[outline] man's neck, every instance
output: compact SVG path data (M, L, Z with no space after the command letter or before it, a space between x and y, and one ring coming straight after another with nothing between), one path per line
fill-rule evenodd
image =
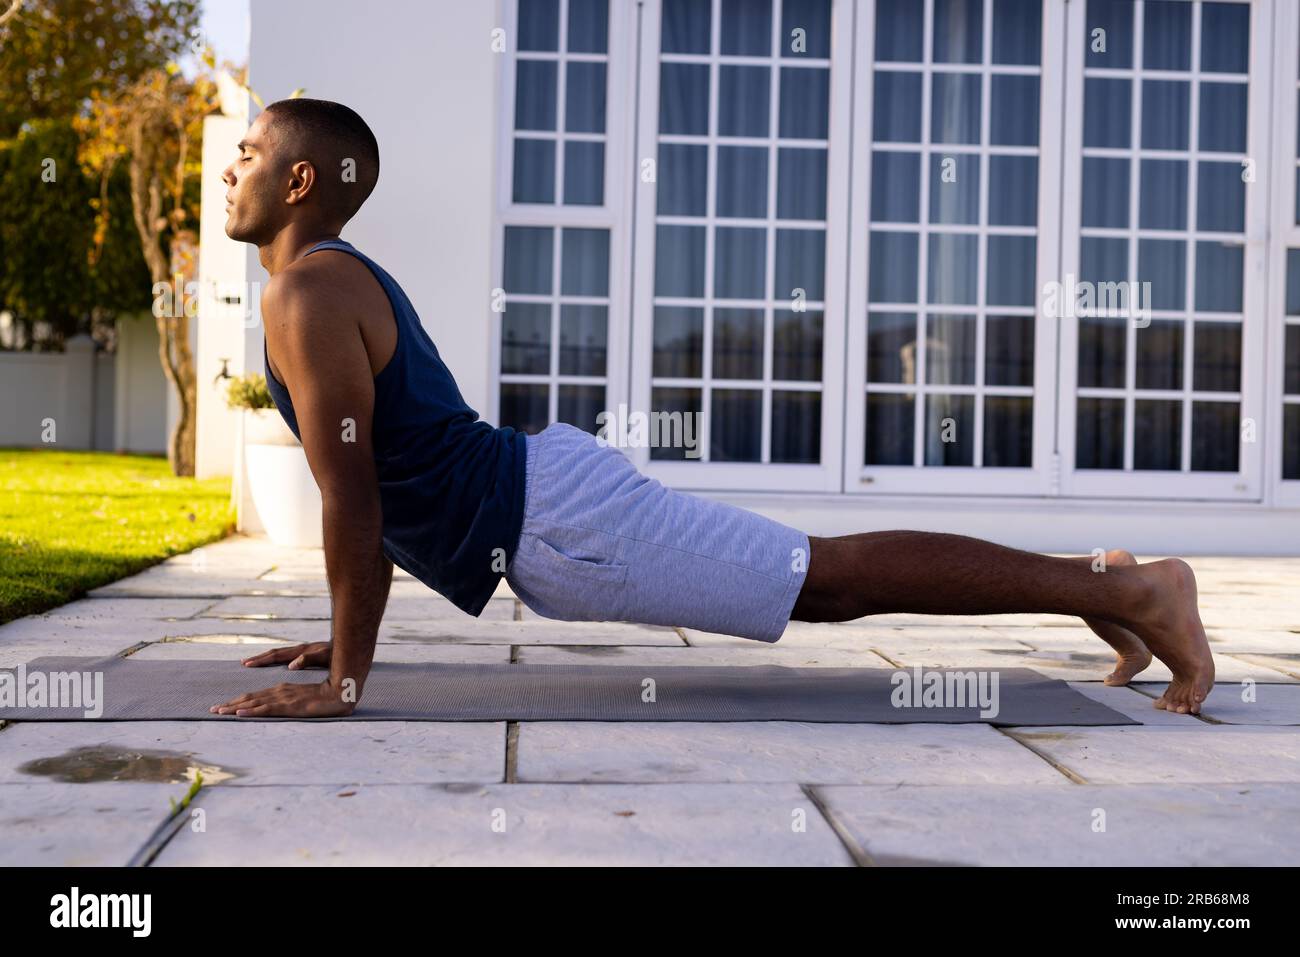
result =
M338 234L322 227L294 223L285 227L268 244L259 246L259 260L270 276L274 276L302 256L306 250L323 241L338 239Z

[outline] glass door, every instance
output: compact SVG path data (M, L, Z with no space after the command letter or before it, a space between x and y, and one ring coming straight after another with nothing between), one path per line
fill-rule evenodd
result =
M1050 487L1056 329L1037 307L1037 295L1056 269L1056 211L1059 195L1060 71L1044 70L1045 52L1060 48L1063 25L1060 4L1031 0L878 0L858 6L850 305L848 310L845 489L852 493L948 492L994 494L1044 494Z
M1271 5L1253 0L1090 0L1070 6L1065 175L1060 426L1064 492L1081 496L1260 499L1264 383L1266 179L1269 105Z
M646 473L678 488L838 492L842 404L846 210L847 206L852 3L844 0L650 0L640 6L641 58L637 163L631 406L627 417L649 416L640 435L629 421L629 451Z

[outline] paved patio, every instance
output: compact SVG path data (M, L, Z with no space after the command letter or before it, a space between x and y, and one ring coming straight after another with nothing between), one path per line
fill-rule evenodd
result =
M1172 715L1151 707L1169 673L1156 664L1130 689L1102 686L1114 656L1081 625L1053 616L928 617L900 615L839 625L792 625L776 646L683 630L617 624L549 622L530 613L503 587L480 619L471 619L400 571L394 583L375 658L386 661L762 665L805 667L1034 667L1142 722L1140 727L999 729L986 725L752 723L422 722L284 723L199 722L11 723L0 731L0 864L577 864L898 865L902 864L1275 865L1300 863L1300 559L1194 558L1220 680L1200 717ZM0 668L44 655L239 658L276 643L326 639L330 605L321 552L283 549L257 537L235 536L96 591L92 597L0 627ZM191 807L203 813L169 819L169 799L181 800L197 769L206 781Z

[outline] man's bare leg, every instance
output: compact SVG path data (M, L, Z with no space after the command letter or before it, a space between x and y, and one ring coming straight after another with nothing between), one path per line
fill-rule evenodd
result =
M1173 672L1173 680L1154 706L1181 713L1197 713L1213 685L1214 665L1197 608L1195 579L1190 567L1179 559L1112 567L1104 574L1094 573L1086 562L1022 551L963 536L911 531L886 531L827 538L812 538L807 577L791 618L802 621L844 621L875 614L898 613L970 615L1020 613L1062 614L1109 623L1130 631Z

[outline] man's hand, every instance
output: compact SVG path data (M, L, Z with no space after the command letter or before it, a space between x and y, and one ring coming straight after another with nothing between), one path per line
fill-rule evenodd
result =
M273 649L242 660L243 665L249 667L260 667L288 663L289 670L298 670L303 668L320 667L329 668L331 660L332 642L316 642Z
M241 695L223 705L210 707L210 713L233 714L238 717L302 717L311 718L345 716L352 714L356 706L354 702L344 700L344 695L327 680L319 684L295 684L283 683L274 687Z

